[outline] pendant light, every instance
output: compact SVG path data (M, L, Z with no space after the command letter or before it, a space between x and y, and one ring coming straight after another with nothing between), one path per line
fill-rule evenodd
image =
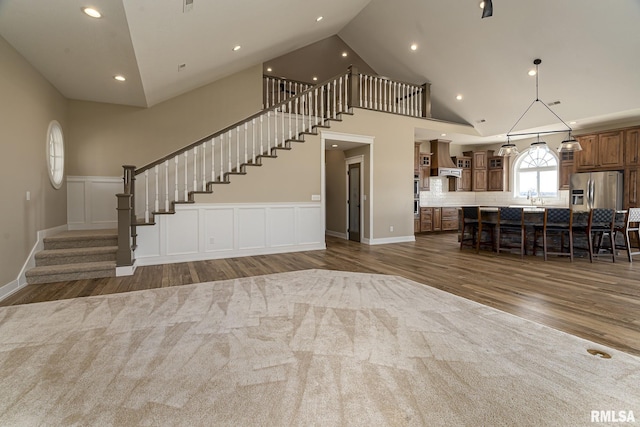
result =
M541 141L540 138L539 133L537 136L537 140L530 145L530 149L532 153L532 156L537 157L541 157L549 151L549 148L545 141Z
M507 138L518 136L535 135L537 136L537 140L531 144L531 149L536 151L541 150L545 152L549 150L546 142L540 139L540 134L553 134L568 131L570 136L572 130L557 114L550 109L546 103L539 99L538 67L541 63L541 59L535 59L533 62L536 68L535 72L536 80L536 98L529 106L507 133ZM529 111L534 104L539 102L558 119L567 129L540 132L534 132L512 133L513 130ZM569 136L569 140L563 141L559 150L560 152L569 151L577 151L581 150L579 142ZM501 146L499 153L503 151ZM505 144L503 147L507 146L509 144ZM504 152L508 152L506 149Z
M568 139L562 141L560 146L558 148L558 153L573 152L582 151L582 148L578 140L577 140L573 137L572 136L570 131L569 134Z
M510 141L508 137L507 142L501 146L498 152L498 156L506 157L513 156L517 156L519 153L519 151L515 144Z

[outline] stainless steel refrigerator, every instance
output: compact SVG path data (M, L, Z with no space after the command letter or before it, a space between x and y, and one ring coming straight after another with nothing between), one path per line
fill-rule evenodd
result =
M572 174L570 178L570 206L575 212L588 211L593 208L604 208L621 210L623 205L623 173L615 171L607 171L605 172L589 172Z

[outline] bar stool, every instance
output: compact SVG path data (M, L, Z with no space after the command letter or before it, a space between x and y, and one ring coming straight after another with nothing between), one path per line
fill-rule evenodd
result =
M620 226L616 226L614 233L614 241L618 232L624 233L624 242L628 257L629 262L633 262L633 255L637 255L640 254L640 208L629 208L625 214L624 223ZM639 247L637 251L632 251L631 233L636 232L636 241Z
M466 242L471 242L470 246L474 247L478 251L477 239L478 233L478 228L480 227L479 216L480 214L478 206L465 206L461 208L462 212L462 216L461 220L462 224L461 228L460 245L460 249L462 249ZM469 230L469 237L465 237L465 233Z
M506 251L511 252L511 249L518 248L522 259L526 253L526 231L524 217L524 210L521 208L500 207L498 211L497 221L495 226L496 234L496 251L498 254L502 251ZM518 247L512 244L502 244L503 237L511 235L519 235Z
M615 262L614 224L615 224L615 209L594 208L590 210L587 228L587 238L589 249L590 262L593 262L593 258L603 256L600 252L603 249L602 244L605 236L609 237L609 246L608 250L613 262ZM598 242L594 245L594 239Z
M546 208L544 214L542 226L535 226L534 231L534 256L536 252L537 242L540 235L542 235L543 243L542 245L545 262L548 258L548 255L568 256L572 262L574 256L573 245L573 212L567 208ZM549 238L553 238L555 236L560 238L559 252L549 252L548 245ZM565 244L565 234L566 232L568 243L568 252L564 252Z
M491 235L491 243L493 247L493 229L490 224L481 220L481 214L480 207L476 206L465 206L461 208L462 210L462 221L460 241L460 250L464 247L467 242L471 242L470 246L475 248L476 252L479 252L482 241L483 226L490 229L489 231Z

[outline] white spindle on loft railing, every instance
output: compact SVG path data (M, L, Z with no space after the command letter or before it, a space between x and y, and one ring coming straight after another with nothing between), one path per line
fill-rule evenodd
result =
M325 117L325 101L326 97L325 86L327 85L323 85L321 88L320 112L320 116L322 121L321 124L324 125Z
M338 80L337 89L337 93L338 113L344 112L343 108L342 99L342 78L341 76Z
M330 84L331 88L331 95L330 95L332 103L332 118L336 119L337 117L336 111L337 107L336 98L336 84L337 86L336 80L333 80L332 84Z
M309 108L308 109L308 118L309 132L312 132L313 128L312 118L313 108L313 92L309 92L307 95Z
M279 146L278 137L278 118L277 109L273 111L274 115L274 147L278 147Z
M314 90L314 117L315 115L314 123L317 127L318 123L318 90L317 86Z
M284 106L281 106L280 109L281 115L280 113L281 121L281 127L282 133L281 137L284 146L286 138L285 135L285 115Z
M252 127L251 125L252 131L252 163L256 165L256 120L254 117L252 120Z
M292 103L290 100L288 103L287 113L288 111L288 122L289 120L288 127L288 139L292 139Z
M154 169L155 173L155 195L154 208L154 212L158 212L159 210L159 165L155 165Z

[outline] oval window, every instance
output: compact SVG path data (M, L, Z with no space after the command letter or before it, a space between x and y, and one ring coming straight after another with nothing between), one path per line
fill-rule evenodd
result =
M47 136L47 155L48 169L50 180L55 189L59 189L62 184L64 172L64 145L62 129L60 125L57 121L53 120L49 125Z

